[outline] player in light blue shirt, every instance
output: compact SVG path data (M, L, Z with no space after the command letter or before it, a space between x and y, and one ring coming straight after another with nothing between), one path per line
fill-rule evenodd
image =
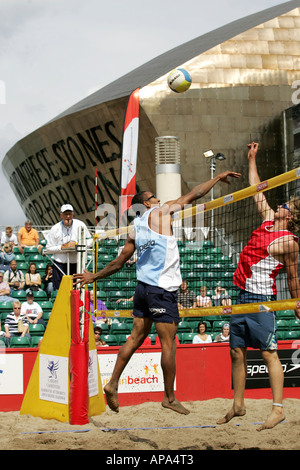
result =
M75 274L73 277L80 286L105 278L119 271L137 250L138 255L137 268L137 274L138 284L134 295L133 326L131 335L126 342L120 349L110 382L104 388L108 405L114 411L119 412L118 393L119 378L134 352L140 347L150 331L153 320L162 346L161 364L164 378L164 397L161 405L184 415L190 412L175 398L174 387L176 371L176 342L175 338L180 320L177 303L177 290L182 282L179 267L179 255L176 241L173 235L171 222L173 213L182 210L185 206L206 195L214 185L220 181L230 184L228 177L238 178L241 174L230 171L226 171L199 185L187 194L175 200L166 202L160 207L160 201L153 193L146 191L137 194L132 201L132 206L138 216L135 220L132 232L128 236L125 245L118 257L112 261L102 270L94 274L87 271L81 274Z

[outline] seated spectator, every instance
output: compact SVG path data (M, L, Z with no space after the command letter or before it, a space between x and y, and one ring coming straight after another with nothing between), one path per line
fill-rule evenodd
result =
M8 282L4 281L2 272L0 272L0 302L11 301L12 303L15 299L9 296L11 291Z
M105 341L101 339L102 331L101 327L97 326L94 329L94 333L95 337L96 347L107 347L108 345Z
M225 288L220 287L222 286L217 286L215 290L215 295L212 296L213 305L216 306L228 306L232 304L231 298Z
M31 262L27 271L25 275L25 287L27 292L28 290L35 291L41 291L41 284L42 282L40 274L37 272L37 268L35 262Z
M105 323L109 325L111 324L111 319L106 317L104 312L99 316L94 315L95 308L94 297L94 293L91 289L90 294L90 311L92 314L92 322L97 324ZM102 300L97 298L97 309L95 310L100 311L107 310L107 308L105 304Z
M46 329L46 324L42 317L43 313L43 311L39 303L35 302L34 300L34 296L32 291L28 290L27 293L26 298L26 302L23 302L21 308L21 314L23 314L28 321L29 324L42 324Z
M208 343L212 343L212 339L211 336L206 333L206 330L207 326L205 322L201 321L200 321L198 325L198 331L197 335L194 336L193 340L193 344Z
M177 294L178 296L178 308L181 309L192 308L196 308L196 296L192 290L188 290L188 284L186 280L183 280L183 281Z
M15 254L13 252L12 247L9 243L5 243L1 249L0 250L0 269L4 271L8 270L10 262L15 258Z
M207 290L206 286L201 286L200 291L200 295L196 297L196 302L197 302L196 306L202 308L208 307L212 307L211 297L207 296Z
M39 237L37 231L33 228L32 227L32 222L30 221L26 221L24 225L19 231L17 235L17 237L19 248L22 255L24 253L24 249L25 247L29 247L36 246L38 249L39 253L41 252L42 248L42 247L39 243Z
M17 336L22 337L27 336L30 340L29 330L29 326L28 321L25 317L21 312L21 303L18 301L13 301L13 312L9 313L6 318L4 324L6 340L10 347L10 341L11 337Z
M229 323L224 323L221 330L221 333L215 337L214 342L229 342L229 340L230 334L229 336L230 331L230 327Z
M10 225L5 228L5 232L2 233L1 240L1 245L5 245L3 244L8 243L13 247L18 245L17 237L14 233L13 235L13 229Z
M42 278L43 287L45 292L47 293L49 299L51 296L51 294L54 289L53 284L53 272L52 265L50 264L46 265L45 274Z
M23 272L17 269L17 262L15 259L10 262L9 269L5 272L3 280L8 283L8 284L10 288L10 292L16 291L23 290L25 283Z

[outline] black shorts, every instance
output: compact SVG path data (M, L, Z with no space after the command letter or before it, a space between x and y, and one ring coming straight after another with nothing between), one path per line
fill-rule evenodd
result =
M170 323L179 323L180 319L177 302L177 291L169 292L162 288L156 286L152 286L139 281L136 288L134 299L133 316L141 318L148 318L155 322Z

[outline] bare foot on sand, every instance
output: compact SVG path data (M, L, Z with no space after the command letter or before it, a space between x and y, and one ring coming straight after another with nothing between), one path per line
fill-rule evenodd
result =
M243 408L242 408L235 410L233 406L232 409L224 416L226 417L220 418L217 422L217 424L223 424L227 423L233 418L239 416L243 416L246 414L246 410Z
M116 389L114 388L109 384L108 384L104 387L104 391L105 393L108 406L114 411L118 413L119 411L118 394Z
M181 414L185 414L186 415L190 413L190 411L185 408L182 404L175 399L171 402L170 402L167 400L163 400L162 405L164 408L168 408Z
M264 424L262 424L258 429L257 427L257 431L261 431L267 429L271 429L284 420L285 418L282 407L273 407L272 411L268 418L267 419Z

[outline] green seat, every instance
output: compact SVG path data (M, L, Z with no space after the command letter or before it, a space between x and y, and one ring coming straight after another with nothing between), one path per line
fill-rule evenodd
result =
M44 325L40 324L36 323L38 324L29 324L29 332L30 336L43 336L45 329Z
M53 303L51 301L47 300L42 300L38 302L41 307L44 313L44 311L52 311L53 305Z
M300 320L297 318L293 318L295 319L289 320L289 329L292 330L300 330Z
M124 310L132 310L133 308L133 302L128 301L126 300L127 301L122 301L117 303L116 305L117 309Z
M125 334L131 334L131 330L130 326L126 323L122 322L123 323L112 323L110 327L110 334L116 335Z
M178 325L178 333L183 333L185 332L190 333L191 331L191 327L189 323L190 322L181 321Z
M22 262L17 262L17 269L22 271L23 273L27 271L29 267L29 263L28 262L24 262L20 261Z
M25 337L11 337L10 340L10 348L24 348L31 347L31 343L29 338L24 336Z
M204 240L202 246L203 249L207 249L215 247L214 246L213 242L210 240Z
M12 291L10 295L11 297L15 298L21 302L27 301L26 300L26 292L23 290L20 290L16 291Z
M224 323L226 323L225 320L218 320L213 322L213 332L220 332Z
M286 332L286 339L297 340L295 339L300 339L300 331L299 329L297 330L293 330Z
M181 340L181 344L191 344L193 341L194 336L198 333L191 332L189 333L182 333Z
M43 301L47 301L48 299L47 293L45 291L41 290L42 291L33 291L34 299L37 302Z
M38 347L38 345L39 341L44 337L42 336L33 336L31 339L31 347Z
M58 291L59 290L56 290L51 292L50 301L53 303L55 301Z
M51 314L51 309L50 311L48 310L44 311L43 309L43 313L42 317L46 324L48 324Z
M280 319L278 320L277 321L277 326L278 330L279 330L283 331L281 330L288 331L289 329L289 321Z
M8 313L13 311L13 307L12 302L7 300L8 301L0 302L0 313Z
M277 334L277 339L280 340L286 340L287 338L288 332L283 330L279 331L281 330L277 331L276 336Z
M29 253L29 255L27 257L28 262L33 262L37 264L38 262L42 262L44 263L46 261L44 256L42 254L36 253Z
M23 252L26 259L29 259L29 256L31 256L35 254L39 254L39 251L37 247L35 246L27 246L25 247Z
M118 346L119 344L120 346L124 344L125 342L126 344L127 339L127 335L125 334L120 334L122 335L117 335L118 342Z
M6 341L4 337L1 337L0 340L0 349L2 348L6 348L7 346L7 345Z
M101 339L103 339L108 345L113 346L118 346L118 339L117 335L108 334L106 335L101 335Z
M149 336L151 340L151 344L153 345L155 344L156 336L157 338L157 333L149 333L148 336Z
M17 263L20 262L26 262L26 259L24 255L19 253L16 253L14 258Z

